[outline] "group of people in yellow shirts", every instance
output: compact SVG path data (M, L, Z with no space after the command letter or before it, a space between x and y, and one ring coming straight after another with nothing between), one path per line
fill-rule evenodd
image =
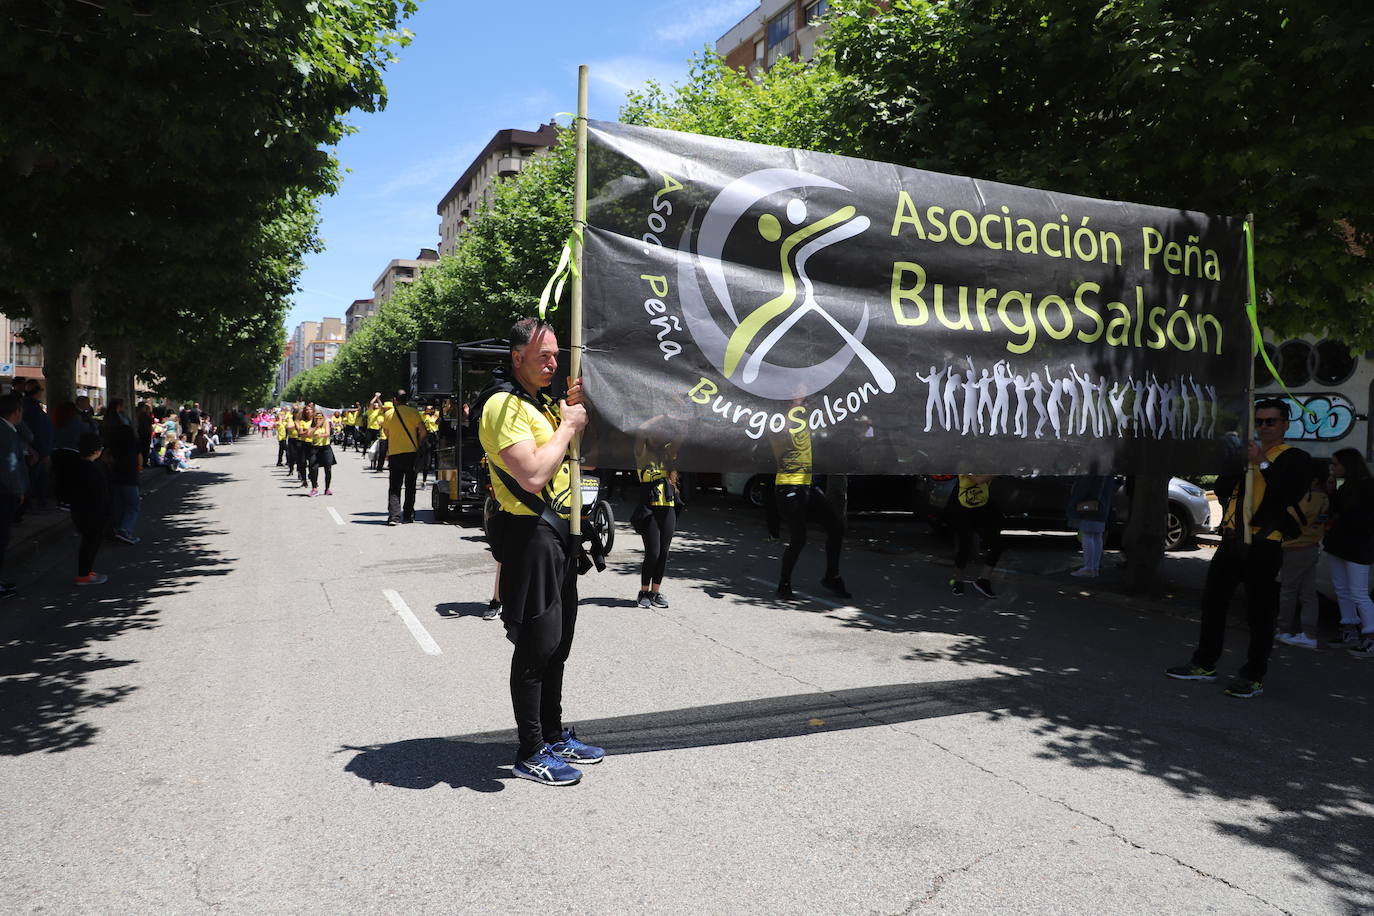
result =
M332 466L338 462L331 446L335 433L342 421L338 414L331 415L319 409L311 402L296 408L279 408L275 427L279 445L277 466L286 465L288 477L297 476L302 487L309 485L311 498L319 495L318 487L320 470L324 470L325 496L332 495Z

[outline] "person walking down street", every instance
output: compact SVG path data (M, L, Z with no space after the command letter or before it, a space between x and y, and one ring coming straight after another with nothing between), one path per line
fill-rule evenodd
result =
M312 430L314 426L316 415L313 405L308 402L301 410L295 425L295 432L297 444L297 453L295 466L301 488L308 486L308 476L312 446Z
M1070 575L1081 578L1097 578L1100 573L1100 565L1105 543L1105 534L1112 507L1112 496L1115 490L1115 478L1109 475L1088 475L1075 478L1071 487L1068 511L1068 520L1077 527L1081 537L1084 560L1083 566Z
M279 410L275 417L275 432L278 443L276 466L281 467L285 463L289 466L289 439L288 434L291 417L289 412L285 410Z
M1374 657L1374 604L1369 595L1370 566L1374 561L1374 480L1360 452L1352 447L1335 451L1331 463L1333 478L1339 485L1332 498L1330 530L1326 533L1325 542L1333 585L1341 613L1341 640L1336 644L1347 648L1351 655L1362 658Z
M997 597L989 577L1001 556L1003 540L1002 534L1003 516L992 495L992 485L995 475L966 475L959 475L955 490L951 493L947 516L956 539L956 547L953 576L950 581L951 592L956 596L964 596L969 560L973 558L976 544L982 548L982 565L971 581L975 589L986 597Z
M310 497L318 496L319 471L323 468L325 485L324 495L332 497L332 467L337 462L330 440L330 420L322 413L315 416L314 423L309 432L309 447L310 451L309 472L311 489Z
M389 472L388 501L388 525L414 522L417 475L417 454L427 434L420 412L407 404L408 393L400 389L383 414L382 432L387 442L387 456ZM402 489L404 489L404 504L402 500Z
M1298 536L1282 541L1283 556L1280 578L1278 641L1291 646L1314 649L1320 646L1318 638L1317 567L1323 539L1329 519L1329 500L1326 488L1327 468L1315 460L1311 465L1311 480L1308 492L1290 512L1294 514L1301 528Z
M643 540L644 556L641 568L641 582L636 604L642 608L656 607L666 608L670 605L661 592L670 547L675 531L680 502L678 473L675 468L676 445L667 439L666 431L657 428L651 419L637 442L635 452L638 480L643 485L641 502L631 516L630 522Z
M578 601L576 552L569 533L571 463L567 456L570 442L587 424L580 380L572 380L566 400L557 403L547 392L557 368L558 342L551 325L532 317L515 323L510 332L511 364L508 372L497 372L472 409L479 420L479 437L492 473L493 490L500 505L502 533L501 615L513 650L509 686L519 740L513 775L548 785L563 786L579 783L583 773L572 764L596 764L605 757L602 749L584 743L562 721L562 693L565 666L575 634Z
M101 427L101 436L105 446L104 457L109 466L109 478L113 508L114 537L127 544L137 544L140 540L134 532L138 520L141 501L139 481L143 465L143 450L139 445L133 428L126 414L122 397L110 400Z
M94 570L95 559L111 520L112 504L105 466L101 460L102 448L100 436L94 433L84 433L79 448L81 459L72 488L71 518L80 535L80 542L78 550L76 585L81 586L98 585L106 582L108 577Z
M18 430L22 415L22 398L12 393L0 396L0 574L3 574L3 565L14 516L27 494L29 482L28 477L27 448ZM8 581L0 580L0 599L13 597L17 592L17 587Z
M1165 675L1178 680L1215 681L1224 643L1228 605L1237 586L1243 586L1249 635L1246 661L1224 692L1235 699L1262 696L1278 613L1279 577L1283 562L1282 540L1297 537L1302 529L1292 509L1298 505L1310 488L1310 457L1305 451L1286 445L1282 440L1290 419L1287 403L1273 398L1256 402L1254 418L1258 441L1249 442L1246 474L1218 478L1216 493L1225 500L1221 542L1208 567L1202 600L1202 616L1197 647L1189 663L1167 669ZM1253 484L1250 545L1243 542L1245 491Z
M385 421L386 415L393 405L391 401L383 401L380 392L376 392L369 404L367 420L369 432L369 447L376 443L375 455L372 461L372 470L379 473L386 467L387 443L386 438Z
M774 437L771 442L777 462L774 490L781 524L786 530L787 543L782 555L777 596L785 600L793 599L792 575L807 541L807 528L810 521L818 522L826 531L824 572L819 582L822 587L842 598L851 597L840 574L840 559L843 542L845 505L847 494L846 479L835 474L826 480L824 488L813 476L814 461L809 427L803 426L801 430Z

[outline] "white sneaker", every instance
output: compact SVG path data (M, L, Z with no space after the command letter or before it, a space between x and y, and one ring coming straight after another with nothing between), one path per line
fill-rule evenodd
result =
M1286 645L1310 649L1315 649L1319 648L1319 644L1317 640L1303 633L1283 634L1282 633L1275 636L1277 641Z

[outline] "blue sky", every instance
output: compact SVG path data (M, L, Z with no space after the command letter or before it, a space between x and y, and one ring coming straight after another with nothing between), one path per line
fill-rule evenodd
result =
M438 247L438 201L497 130L508 128L534 129L558 113L575 109L578 64L590 66L589 110L593 118L614 119L627 90L642 87L649 77L671 84L684 78L691 55L723 34L757 5L756 0L703 0L690 4L660 0L604 0L578 5L564 2L476 3L453 0L425 0L407 25L416 36L387 70L388 106L379 114L353 113L348 119L358 130L342 142L336 152L347 173L339 194L321 201L324 252L308 258L287 322L288 333L301 321L340 317L353 299L370 297L372 284L392 258L414 258L421 247Z

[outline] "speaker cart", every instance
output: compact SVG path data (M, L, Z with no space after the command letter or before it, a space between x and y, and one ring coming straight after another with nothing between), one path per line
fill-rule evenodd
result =
M436 452L437 471L436 480L431 490L431 503L436 520L445 520L458 513L485 510L490 488L483 462L483 453L476 424L468 422L467 407L484 386L492 371L509 361L509 344L504 340L495 338L454 345L454 395L451 411L441 419L440 433L441 446Z

